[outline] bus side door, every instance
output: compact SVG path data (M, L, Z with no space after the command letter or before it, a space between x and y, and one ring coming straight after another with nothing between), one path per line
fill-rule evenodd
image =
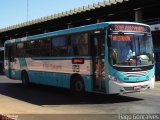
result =
M93 72L94 80L93 84L94 90L103 91L105 91L105 75L104 68L105 70L104 61L104 56L105 48L104 44L105 42L105 38L104 34L99 34L91 36L91 49L93 61Z
M4 52L8 52L7 56L8 55L7 57L8 59L8 64L7 62L8 66L8 73L7 73L9 78L15 78L15 61L16 63L15 58L15 44L12 44L7 46L7 50Z

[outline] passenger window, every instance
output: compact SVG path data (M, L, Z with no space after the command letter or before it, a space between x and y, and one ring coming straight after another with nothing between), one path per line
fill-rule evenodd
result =
M70 41L69 42L68 51L69 55L79 56L83 56L88 55L89 50L88 47L88 34L86 33L83 33L79 34L71 35Z
M67 43L66 45L67 41L65 36L59 36L61 37L56 37L52 39L52 55L55 56L66 56L67 54Z
M16 47L16 52L17 50L16 55L18 57L24 57L25 55L24 43L18 43Z

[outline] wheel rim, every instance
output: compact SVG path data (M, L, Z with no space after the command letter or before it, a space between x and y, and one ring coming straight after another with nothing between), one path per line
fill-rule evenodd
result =
M75 89L78 93L79 92L83 91L83 83L81 81L77 81L76 83L75 81Z
M23 75L22 80L23 84L27 83L26 82L26 77L27 76Z

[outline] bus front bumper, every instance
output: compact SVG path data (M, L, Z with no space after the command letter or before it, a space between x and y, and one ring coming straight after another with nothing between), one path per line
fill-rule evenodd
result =
M109 83L109 94L122 94L134 92L138 92L144 90L152 88L154 88L155 80L155 75L153 75L151 79L147 81L134 83L128 83L117 81L110 80Z

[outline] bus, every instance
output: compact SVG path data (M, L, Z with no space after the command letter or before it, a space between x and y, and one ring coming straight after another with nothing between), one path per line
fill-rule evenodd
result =
M4 47L0 47L0 74L3 74L4 70Z
M152 39L150 27L148 25L132 22L103 22L94 24L77 27L30 36L16 39L9 40L5 42L5 62L4 60L5 73L9 78L22 81L22 84L27 85L30 83L40 84L71 89L73 92L80 94L86 92L98 92L106 94L122 94L131 92L135 92L148 89L150 88L154 88L155 78L155 67L153 49Z

